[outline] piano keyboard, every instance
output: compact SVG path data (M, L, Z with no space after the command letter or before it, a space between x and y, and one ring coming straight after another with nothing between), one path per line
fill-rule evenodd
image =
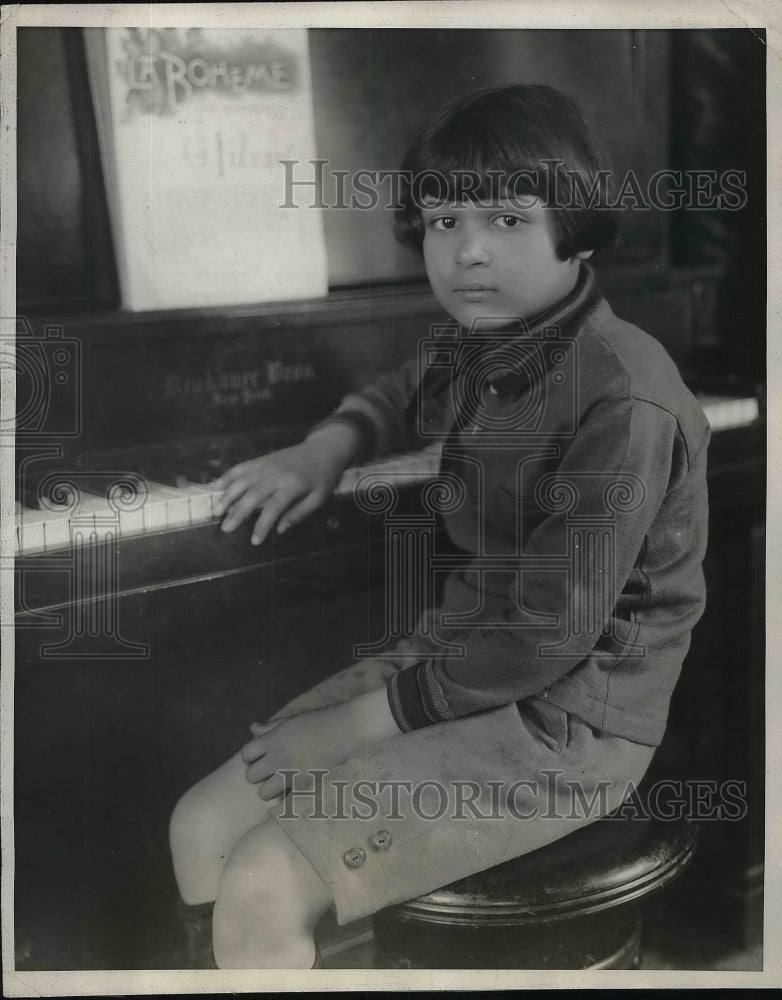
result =
M16 503L15 553L21 555L54 551L69 546L74 540L74 527L79 527L81 536L88 539L92 532L108 528L119 537L135 536L204 524L216 519L216 504L220 494L204 479L221 470L215 469L204 475L193 469L185 479L172 477L169 483L146 480L147 497L134 509L118 512L103 495L82 494L75 519L71 509L37 509L31 504ZM339 495L353 494L361 476L369 473L391 477L396 486L435 477L439 468L441 446L435 445L421 452L395 456L378 464L356 467L346 470L335 492ZM758 399L702 395L698 398L714 431L749 425L759 418Z
M22 555L55 551L79 541L74 529L87 541L93 532L104 533L111 531L120 538L191 527L217 520L216 505L222 493L210 484L188 481L181 477L175 486L137 477L147 492L135 509L119 510L104 496L82 492L77 508L68 507L58 510L50 503L39 508L16 501L15 554ZM391 457L379 463L350 468L344 474L335 491L336 496L354 494L361 477L370 474L388 478L397 486L433 478L439 469L441 447L437 444L419 452Z

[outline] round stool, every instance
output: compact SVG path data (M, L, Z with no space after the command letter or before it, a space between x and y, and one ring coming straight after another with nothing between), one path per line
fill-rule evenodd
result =
M627 969L638 966L641 923L637 902L658 891L680 875L693 856L698 827L686 820L667 822L647 819L605 817L543 848L407 902L381 911L373 917L377 968Z

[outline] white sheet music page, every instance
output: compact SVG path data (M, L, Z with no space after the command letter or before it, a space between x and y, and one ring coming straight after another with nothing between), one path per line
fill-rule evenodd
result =
M316 158L307 34L305 29L134 28L86 29L88 59L118 262L123 307L133 310L212 306L319 297L327 294L327 265L321 213L309 196L286 209L284 160L305 161Z

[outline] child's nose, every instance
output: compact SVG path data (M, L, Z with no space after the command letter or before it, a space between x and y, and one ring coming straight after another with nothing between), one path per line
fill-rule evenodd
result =
M461 239L457 248L457 263L462 266L467 267L489 263L489 253L484 240L479 232L465 232Z

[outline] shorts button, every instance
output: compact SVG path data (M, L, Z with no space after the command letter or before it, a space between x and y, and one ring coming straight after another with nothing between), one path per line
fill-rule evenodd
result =
M373 834L369 839L370 848L377 852L388 850L392 842L392 835L387 831L382 830Z
M345 866L351 869L355 869L362 866L365 862L366 858L365 852L359 848L352 848L345 853L343 859Z

